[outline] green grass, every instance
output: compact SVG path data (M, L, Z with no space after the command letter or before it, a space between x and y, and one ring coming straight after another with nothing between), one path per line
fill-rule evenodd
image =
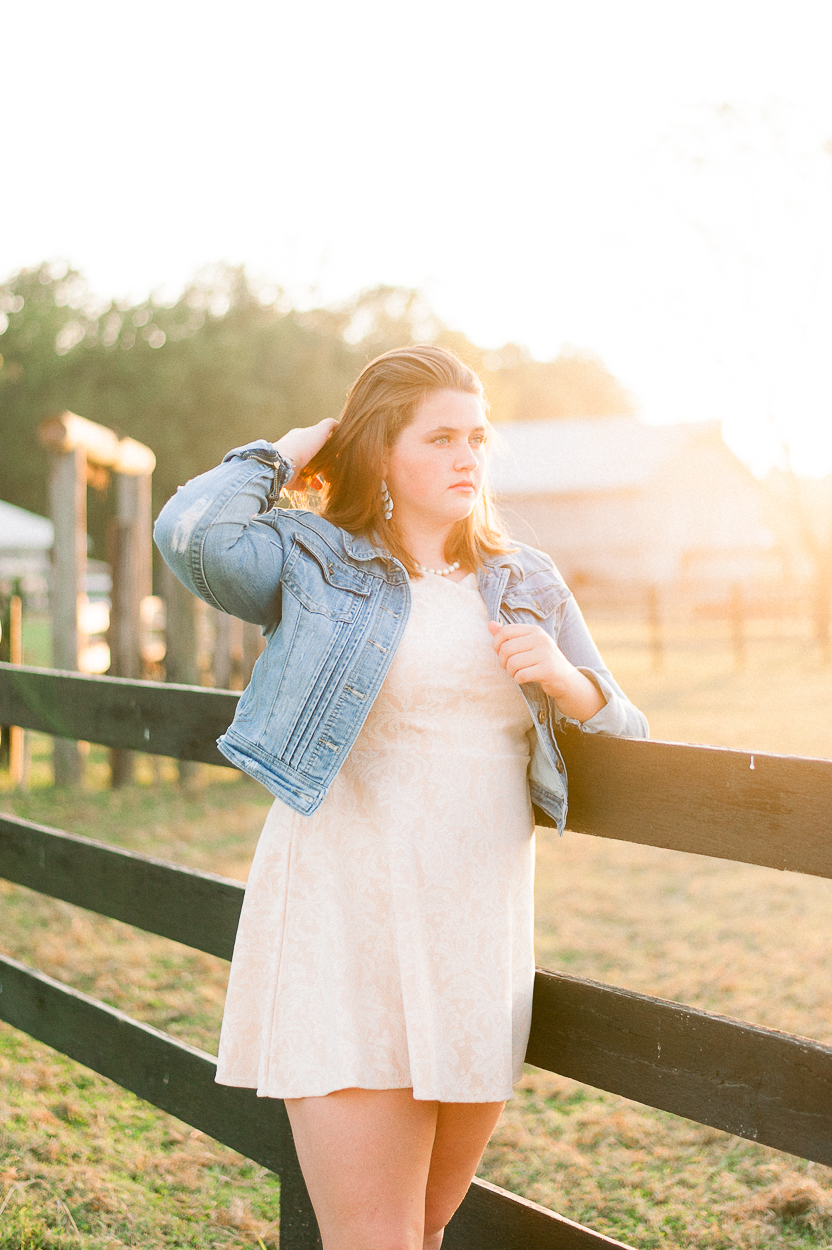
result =
M0 1052L3 1092L0 1102L2 1157L0 1181L9 1200L0 1222L0 1246L7 1250L85 1246L90 1248L128 1246L222 1247L256 1245L258 1235L269 1247L277 1243L279 1185L273 1175L93 1074L5 1027Z
M271 1173L5 1025L0 1026L0 1194L10 1199L0 1221L1 1250L43 1247L233 1247L277 1244L279 1184ZM28 963L143 1020L215 1054L228 964L215 958L2 881L0 885L0 947ZM258 786L228 771L206 769L203 785L185 794L169 780L115 791L60 793L44 787L4 803L22 816L126 847L243 878L270 799ZM82 1235L79 1242L66 1209Z
M23 664L43 667L51 667L52 649L51 624L48 613L25 612L23 618L22 636L23 658Z
M736 670L727 627L722 622L669 622L663 668L654 672L645 632L638 622L612 615L588 617L589 624L607 663L628 694L647 715L654 738L779 753L832 758L832 665L822 663L805 621L753 621L748 624L747 654L743 667Z
M537 885L539 963L832 1042L832 1005L828 975L832 882L572 834L560 839L539 831ZM269 1173L10 1028L0 1025L0 1205L0 1248L251 1246L277 1244L278 1185ZM832 1247L832 1171L529 1067L493 1137L480 1168L483 1176L636 1246L691 1250L821 1250ZM664 671L654 674L640 630L601 618L592 624L613 670L650 719L654 736L811 755L832 755L832 673L800 638L755 639L743 671L734 671L729 646L712 630L689 631L668 649ZM183 1039L215 1052L227 975L225 962L9 884L0 884L0 948ZM29 795L6 794L1 805L31 819L244 880L269 800L260 787L228 771L204 768L191 791L179 791L171 763L142 761L139 784L116 793L105 790L106 754L92 747L85 792L60 794L51 789L45 740L37 740Z
M724 1250L734 1247L803 1250L829 1246L832 1235L832 1187L827 1169L790 1158L742 1140L540 1071L529 1070L486 1149L481 1175L598 1230L641 1248L696 1247Z

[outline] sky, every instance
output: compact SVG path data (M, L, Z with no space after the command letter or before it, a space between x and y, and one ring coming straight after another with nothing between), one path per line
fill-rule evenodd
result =
M102 297L173 296L197 270L218 260L245 264L254 277L279 284L298 305L337 302L380 283L418 287L444 321L484 347L521 342L542 360L570 347L595 352L635 395L645 421L721 420L729 444L759 473L787 456L800 472L832 471L832 6L828 0L572 0L466 0L238 1L146 0L140 7L111 0L29 0L4 14L0 61L6 121L0 177L0 278L49 258L69 260Z

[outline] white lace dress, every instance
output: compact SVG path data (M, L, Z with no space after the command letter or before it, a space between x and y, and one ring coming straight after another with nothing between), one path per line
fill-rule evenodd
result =
M255 1088L260 1096L281 1097L319 1096L346 1087L414 1089L414 1097L454 1103L506 1100L520 1075L530 1022L533 981L533 822L527 782L532 719L519 689L498 663L487 627L488 615L473 574L458 583L428 574L412 583L412 612L386 681L351 752L318 811L305 818L277 800L269 812L252 864L234 951L219 1050L218 1083Z

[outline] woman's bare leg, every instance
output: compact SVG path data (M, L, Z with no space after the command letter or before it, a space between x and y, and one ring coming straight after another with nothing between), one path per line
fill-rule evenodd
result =
M500 1103L440 1103L425 1198L425 1233L423 1250L439 1250L444 1228L464 1198L488 1141L505 1104Z
M438 1102L413 1100L411 1089L381 1090L345 1089L325 1096L285 1100L299 1159L321 1232L324 1250L423 1250L425 1195L437 1124Z
M376 1091L348 1089L321 1097L285 1100L298 1155L322 1235L324 1250L439 1250L444 1227L463 1198L504 1103L451 1104L413 1099L411 1089Z

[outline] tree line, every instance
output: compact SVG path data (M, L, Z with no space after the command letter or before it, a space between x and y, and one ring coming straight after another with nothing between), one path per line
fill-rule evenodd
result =
M348 389L362 367L380 352L411 342L432 342L450 347L481 373L486 384L495 421L631 414L634 400L598 359L589 353L567 352L548 362L536 361L524 347L513 344L486 352L442 323L416 290L382 286L366 291L339 306L298 310L279 289L256 284L241 267L214 266L198 274L173 302L154 297L135 303L102 302L90 289L82 274L64 264L46 263L17 272L0 285L0 498L43 515L47 510L47 459L37 440L37 427L45 416L69 409L149 445L155 451L154 505L157 509L180 483L218 462L229 448L260 436L275 440L289 428L338 415ZM90 529L96 555L105 556L105 478L90 495Z

